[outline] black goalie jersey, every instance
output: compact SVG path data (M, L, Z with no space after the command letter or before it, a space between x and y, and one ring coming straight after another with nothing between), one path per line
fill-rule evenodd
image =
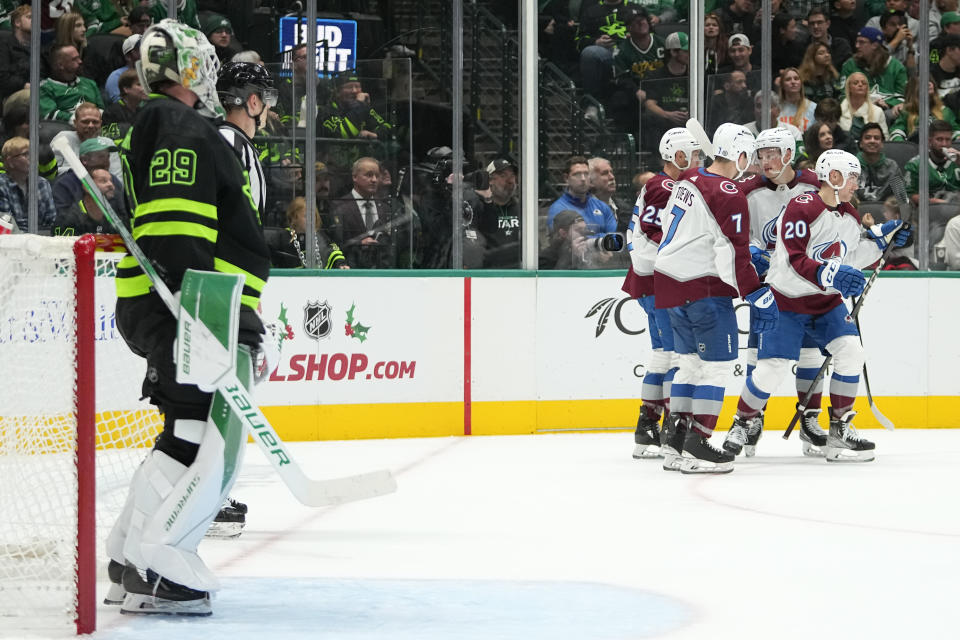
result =
M131 226L133 237L173 292L178 291L185 271L191 269L240 274L245 278L241 305L240 338L242 342L256 344L263 325L255 312L270 269L269 251L264 240L259 213L252 199L249 182L235 153L222 138L215 125L181 102L153 94L138 114L122 145L126 194L133 214ZM126 303L137 302L136 332L149 340L150 326L173 319L153 291L149 279L131 255L119 262L117 277L118 311L122 332L129 342L132 327L125 327L123 310ZM147 295L156 303L143 306Z

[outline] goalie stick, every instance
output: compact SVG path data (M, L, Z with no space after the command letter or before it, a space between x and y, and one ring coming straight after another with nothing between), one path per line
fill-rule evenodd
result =
M786 441L801 418L805 409L811 398L818 383L824 376L827 368L832 360L832 356L827 356L817 373L803 399L798 405L793 417L782 437ZM855 303L850 315L857 322L858 334L859 330L858 315L867 294L875 282L887 259L895 247L894 243L891 239L865 285L864 289ZM886 429L893 429L893 423L886 419L886 423L880 421ZM909 229L909 223L904 223L897 231ZM875 409L871 399L870 404L872 410ZM875 416L879 411L874 411Z
M244 386L231 371L216 381L216 389L234 414L244 422L247 430L293 495L304 505L318 507L345 503L392 493L398 488L395 479L389 470L381 470L345 477L322 480L309 478L293 458L285 445ZM65 139L53 142L52 147L59 152L103 212L106 218L122 237L127 250L137 261L149 278L156 292L174 317L178 317L178 305L173 294L157 273L153 265L138 246L130 233L105 199L74 151ZM196 322L197 331L209 334L209 329L201 322ZM217 343L212 334L207 342Z

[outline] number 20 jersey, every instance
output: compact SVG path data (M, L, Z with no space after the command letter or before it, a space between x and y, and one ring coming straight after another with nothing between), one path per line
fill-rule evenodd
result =
M749 256L750 222L746 197L735 182L702 169L686 170L674 189L662 216L663 234L656 259L654 277L657 308L677 307L708 297L743 297L762 286Z
M627 230L627 246L632 263L621 289L635 299L654 294L654 264L662 235L661 218L676 182L662 171L648 180L638 196L633 211L632 218Z
M859 214L850 203L843 203L834 208L825 204L818 193L806 193L793 198L779 218L776 244L766 282L772 287L780 310L815 315L824 314L843 302L837 289L820 287L817 271L830 259L861 269L877 261L882 254L873 240L864 238Z

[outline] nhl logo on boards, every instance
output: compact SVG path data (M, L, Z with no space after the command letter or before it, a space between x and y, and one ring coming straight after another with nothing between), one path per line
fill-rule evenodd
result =
M330 320L332 309L326 300L321 303L308 301L304 308L304 321L303 325L305 333L310 337L317 341L330 335L332 328Z

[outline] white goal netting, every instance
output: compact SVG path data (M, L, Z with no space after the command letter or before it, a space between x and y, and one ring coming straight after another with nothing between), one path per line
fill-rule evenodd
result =
M75 239L20 235L0 237L0 511L0 637L4 630L72 625L76 616L78 509L75 399L78 389L75 309L78 292L73 247ZM116 328L114 274L121 254L97 253L94 266L94 332L96 363L96 507L97 571L104 571L103 541L124 501L130 477L157 435L162 420L154 408L138 398L146 363L130 353Z

